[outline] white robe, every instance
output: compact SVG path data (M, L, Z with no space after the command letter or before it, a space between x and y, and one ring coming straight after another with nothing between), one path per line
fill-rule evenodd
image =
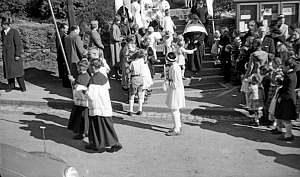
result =
M174 63L170 68L168 74L169 82L169 86L168 84L167 90L166 105L171 109L179 109L185 107L185 102L184 87L182 79L181 70L181 69L177 63Z
M131 5L131 10L134 20L134 24L137 24L139 28L142 28L144 26L141 15L141 5L137 2L133 2Z
M110 98L109 87L108 79L107 78L107 82L103 85L95 83L91 83L88 87L87 96L88 94L88 102L89 112L89 116L94 116L111 117L112 115L112 107ZM97 71L101 73L106 77L107 74L105 69L102 69L105 67L100 67L102 68Z

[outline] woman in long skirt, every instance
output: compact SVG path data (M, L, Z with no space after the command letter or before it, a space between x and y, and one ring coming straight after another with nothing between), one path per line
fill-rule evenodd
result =
M169 71L167 75L167 79L169 83L167 90L167 94L166 103L167 105L171 110L174 121L174 128L169 131L166 135L169 136L176 136L181 134L182 133L180 113L180 109L184 107L185 107L184 84L183 86L183 84L180 65L178 65L176 61L176 57L175 53L171 52L167 54L167 60L170 64L171 65Z
M107 73L108 72L107 65L104 58L100 59L93 59L91 62L91 67L93 74L90 80L88 88L89 112L89 119L90 123L89 128L89 133L88 135L90 144L85 146L88 149L104 152L105 150L109 150L111 152L119 151L122 147L118 139L117 135L113 126L112 113L112 109L109 92L110 87L108 82Z
M279 90L279 94L277 100L275 111L275 115L276 119L282 120L286 129L286 132L284 136L284 140L289 141L294 140L294 136L292 133L292 125L291 120L296 120L297 118L296 105L296 94L295 90L297 83L297 76L295 70L294 71L296 64L294 63L296 62L291 59L289 59L286 63L287 67L286 69L287 71L284 77L283 84L282 88Z

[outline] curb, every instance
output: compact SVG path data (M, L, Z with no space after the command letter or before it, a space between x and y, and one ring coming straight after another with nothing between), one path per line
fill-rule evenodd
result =
M243 117L247 114L245 110L237 108L233 108L213 107L215 108L207 107L199 107L197 108L185 108L181 109L181 113L196 116L201 116L218 115ZM33 101L15 100L1 99L0 101L0 105L4 105L25 106L29 106L44 107L58 109L71 109L73 105L73 101L63 100L56 101L56 100L51 101L47 102L39 101ZM162 107L149 105L144 105L143 107L143 111L146 112L166 113L170 113L170 109L166 107ZM114 111L125 111L129 110L129 105L124 103L112 101L112 107ZM134 110L137 110L139 106L135 105L134 106Z

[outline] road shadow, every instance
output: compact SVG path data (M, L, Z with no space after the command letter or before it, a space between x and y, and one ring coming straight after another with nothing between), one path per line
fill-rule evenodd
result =
M4 90L8 89L8 84L1 82L0 83L0 90Z
M45 91L49 91L51 93L49 94L54 94L62 96L68 98L72 98L72 93L70 88L65 88L62 86L62 82L58 77L54 75L55 73L50 71L44 70L42 70L35 68L32 67L30 68L25 69L25 72L24 77L27 82L29 82L34 85L44 88Z
M216 108L222 107L225 108L241 108L240 105L241 104L244 102L243 97L237 86L236 88L232 88L233 90L228 89L230 90L219 91L215 92L216 91L208 92L204 92L202 97L185 96L186 100L200 103L199 107Z
M169 128L156 125L149 124L145 123L137 122L138 121L125 120L124 118L113 116L113 119L114 123L124 125L133 127L138 128L145 129L158 132L165 133L169 130ZM167 131L160 130L163 129Z
M281 154L277 152L271 150L261 149L257 149L257 151L261 154L265 156L274 157L275 157L274 162L285 166L299 170L300 170L300 155L298 154Z
M62 110L71 111L71 110L73 106L73 100L65 100L61 99L49 98L42 98L47 101L47 106L51 108L56 109Z
M149 124L125 119L121 117L115 116L113 116L113 120L114 124L119 124L132 127L150 130L153 131L164 133L166 133L169 128L156 125ZM25 112L22 114L26 115L35 116L35 118L40 120L47 121L51 121L57 124L61 127L65 127L65 129L67 129L68 121L70 120L58 116L46 113L37 114L32 112ZM72 136L69 138L72 139ZM162 131L165 130L167 131ZM161 130L162 129L164 130Z
M63 144L74 148L84 152L91 153L93 153L92 152L84 148L84 145L88 143L78 140L74 140L71 138L75 135L74 134L64 126L63 126L56 124L45 123L44 121L34 120L20 120L20 121L24 126L19 128L26 131L29 131L31 136L37 139L44 140L42 130L40 127L42 126L46 127L45 132L45 140L48 140L53 141L59 144ZM36 117L45 117L43 116L37 115ZM52 118L56 117L52 115L51 118ZM59 119L58 116L57 119Z
M268 129L264 129L263 127L259 128L251 126L250 126L248 122L244 122L243 124L243 121L237 123L228 121L221 122L223 121L215 122L215 123L207 121L203 121L198 123L188 122L184 123L187 125L194 126L199 126L200 128L220 133L224 133L234 137L243 138L252 141L264 143L269 143L274 144L280 146L287 147L300 148L300 138L299 136L295 136L295 140L291 142L287 142L280 139L278 135L273 135Z
M112 79L108 82L110 82L110 87L111 87L109 91L110 91L110 95L111 101L113 101L123 103L128 103L128 91L126 91L122 90L121 85L121 81L116 80Z

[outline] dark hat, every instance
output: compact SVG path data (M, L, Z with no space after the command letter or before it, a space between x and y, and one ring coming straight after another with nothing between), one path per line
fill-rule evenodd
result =
M171 62L175 62L176 60L176 54L173 52L169 52L167 55L167 61Z
M83 67L87 69L89 67L89 63L87 59L85 58L82 59L82 60L78 62L78 66L79 66Z
M6 24L7 25L12 24L12 20L13 22L12 18L8 17L2 17L1 24Z
M286 17L282 14L281 13L278 17L278 21L279 20L283 18L284 18Z

